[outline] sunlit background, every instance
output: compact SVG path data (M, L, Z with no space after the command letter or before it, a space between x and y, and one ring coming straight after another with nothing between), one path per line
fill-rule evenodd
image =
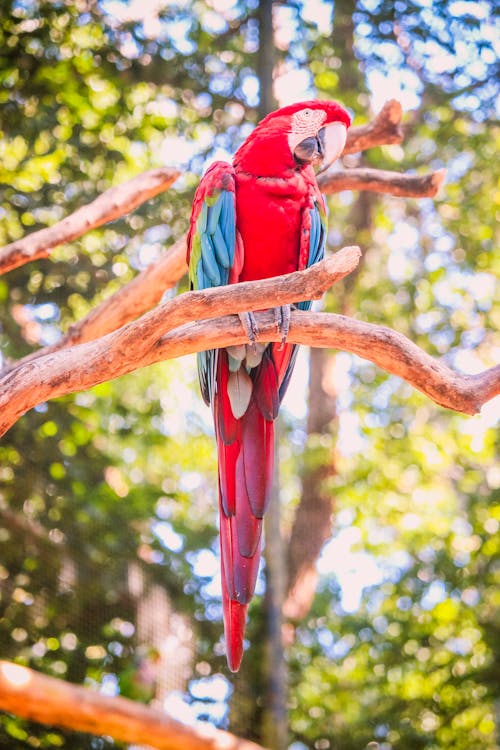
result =
M306 476L321 462L334 468L326 486L334 501L334 528L317 561L318 587L310 612L297 625L286 657L289 674L289 748L355 750L375 740L381 748L498 749L499 653L498 549L500 473L497 440L500 398L492 399L475 417L463 417L436 407L407 385L347 352L333 354L323 376L324 391L336 397L335 413L325 434L308 433L309 352L302 350L282 408L279 449L283 535L288 540ZM194 357L187 357L33 410L1 441L0 538L7 552L1 566L0 645L5 656L66 679L149 702L187 723L207 721L264 742L265 675L257 669L263 663L265 574L258 581L242 675L233 679L224 666L216 521L215 461L211 415L198 394ZM57 341L65 328L155 260L185 230L192 193L201 173L216 159L228 159L253 128L260 87L256 64L259 49L258 2L148 0L50 3L12 0L3 34L15 56L1 58L0 101L5 111L0 141L5 199L0 208L2 244L57 220L107 188L153 166L178 166L183 174L167 195L127 218L56 250L50 263L32 264L0 281L0 298L5 305L0 352L1 362ZM279 106L317 96L341 99L362 125L391 98L399 99L405 113L405 142L346 159L346 165L421 172L447 167L447 182L437 199L405 200L341 193L330 204L329 249L356 241L364 248L363 265L353 287L340 286L325 297L324 308L395 328L455 368L472 375L499 363L498 252L494 233L500 199L494 169L498 153L498 81L495 75L500 43L492 2L307 1L274 5L275 98ZM2 747L112 747L111 742L47 732L5 716ZM6 508L28 520L23 537ZM340 32L352 23L354 52ZM137 674L151 690L137 693Z

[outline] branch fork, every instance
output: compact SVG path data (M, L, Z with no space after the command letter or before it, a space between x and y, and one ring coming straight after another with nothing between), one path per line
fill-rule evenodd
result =
M248 338L235 314L254 310L261 341L281 341L281 333L277 331L273 311L256 312L271 305L275 307L309 299L318 299L327 288L357 268L361 254L357 246L349 246L308 269L279 277L217 288L187 292L163 303L140 318L96 340L50 352L18 365L0 379L0 435L4 434L25 411L46 400L84 389L162 360L178 357L190 353L247 342ZM500 393L500 366L474 376L461 375L429 356L404 336L385 327L364 323L341 315L292 311L288 342L341 349L355 353L373 362L387 371L403 378L441 405L468 414L475 414L484 402Z

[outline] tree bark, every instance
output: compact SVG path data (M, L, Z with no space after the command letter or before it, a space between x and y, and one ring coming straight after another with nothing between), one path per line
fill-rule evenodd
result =
M249 342L237 316L218 317L226 313L261 309L266 304L286 304L291 301L315 297L307 289L302 277L321 277L336 255L306 270L281 277L208 290L186 293L166 303L142 318L100 339L47 355L16 368L0 379L0 435L4 434L25 411L46 400L90 387L156 362L194 352ZM485 402L500 393L500 364L476 375L459 374L430 356L404 336L386 327L361 322L341 315L292 311L288 342L352 352L371 361L389 373L399 376L442 406L467 414L476 414ZM259 332L258 340L265 342L280 341L282 334L277 329L273 312L255 312ZM186 323L196 317L205 300L204 320ZM173 308L173 314L169 316L166 311Z
M108 735L122 742L145 744L158 750L178 750L184 748L191 750L263 750L261 746L217 729L208 724L204 725L189 726L136 702L120 697L107 697L93 690L40 674L26 667L0 660L0 708L21 718L97 735Z
M447 171L443 169L423 175L404 174L391 171L363 167L328 172L318 177L318 184L323 194L333 194L345 190L357 190L388 194L399 197L435 197L442 185Z
M281 526L279 453L280 431L280 423L278 419L275 437L275 452L276 458L274 468L272 500L265 517L265 539L266 587L265 606L267 630L266 655L264 666L267 689L267 707L264 724L263 741L274 750L286 750L288 740L287 683L288 679L283 636L283 609L286 587L286 569L283 538Z

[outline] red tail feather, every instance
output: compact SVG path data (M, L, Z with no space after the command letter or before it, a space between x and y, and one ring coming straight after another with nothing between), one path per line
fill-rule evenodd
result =
M229 668L232 672L237 672L240 666L243 654L243 647L244 635L248 605L239 603L231 599L225 587L224 555L222 551L222 533L221 535L221 554L222 576L222 590L223 612L224 625L226 644L226 655Z
M225 352L220 352L217 373L218 390L214 402L214 414L219 462L219 489L220 535L224 621L228 664L234 672L239 668L242 656L247 607L254 591L260 563L263 516L270 499L274 454L274 422L264 417L257 401L271 403L278 397L270 395L270 387L277 389L278 384L273 362L268 363L275 377L263 377L262 382L268 393L257 400L258 387L256 383L247 410L239 420L234 418L225 388L228 381L228 361Z

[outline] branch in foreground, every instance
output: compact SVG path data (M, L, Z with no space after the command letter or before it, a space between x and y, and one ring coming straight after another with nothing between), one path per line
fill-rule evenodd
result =
M212 348L218 348L248 342L238 318L230 316L181 324L181 319L197 317L190 314L190 309L203 307L201 294L208 294L205 318L213 318L229 311L257 310L270 302L283 305L291 296L299 298L294 287L309 270L273 280L276 291L270 292L266 285L263 303L261 288L265 282L247 282L233 287L187 293L170 302L185 299L165 321L153 313L101 339L46 356L17 368L0 380L0 435L7 431L25 411L46 400L91 387L153 363ZM428 355L403 335L384 327L361 322L344 316L321 313L293 312L288 342L349 351L369 360L386 371L402 378L440 405L467 414L476 414L484 403L500 393L500 365L476 375L460 374ZM272 312L255 313L262 341L281 341ZM289 280L277 290L276 281ZM149 317L147 326L140 322Z
M261 746L217 729L210 725L191 727L139 703L120 697L107 697L93 690L73 685L67 682L40 674L28 668L5 661L0 661L0 709L26 719L98 735L108 735L119 741L150 746L162 750L177 750L184 747L193 750L264 750Z
M170 168L161 168L145 172L122 184L108 189L89 204L82 207L54 225L32 233L0 249L0 273L4 273L31 261L48 256L51 248L81 236L89 231L124 215L158 194L168 189L179 176L179 172Z
M334 255L303 271L263 280L185 293L165 302L140 318L99 339L41 356L18 366L0 378L0 436L25 412L45 400L92 386L158 360L150 358L160 337L164 334L194 319L211 319L230 312L242 312L267 308L269 304L282 305L309 299L319 299L327 288L353 271L359 263L360 251L358 247L346 247ZM201 348L210 348L210 342Z
M187 270L186 259L186 235L182 235L164 256L140 273L130 282L102 302L87 315L70 327L65 335L54 344L40 349L15 362L9 363L2 369L2 375L18 366L46 354L60 350L74 344L86 342L113 331L144 313L158 303L165 291L171 288L180 280ZM328 194L338 193L343 190L367 190L405 197L434 197L445 179L446 170L441 170L425 175L412 175L365 168L359 169L341 170L319 176L318 183L323 193Z
M390 171L366 168L355 168L347 170L341 170L320 175L318 179L318 184L322 192L326 194L338 193L343 190L362 190L388 194L401 197L434 197L442 185L446 175L446 170L442 169L425 175L415 175Z
M426 353L404 335L384 326L374 325L336 314L295 311L292 315L288 342L350 352L372 362L385 371L401 378L441 406L464 414L473 415L479 412L483 404L500 394L500 364L474 376L458 373ZM237 318L224 317L214 321L204 321L185 325L163 336L150 354L151 358L146 364L176 357L210 348L218 348L248 342ZM260 332L259 341L281 341L281 335L277 332L272 312L255 313Z

